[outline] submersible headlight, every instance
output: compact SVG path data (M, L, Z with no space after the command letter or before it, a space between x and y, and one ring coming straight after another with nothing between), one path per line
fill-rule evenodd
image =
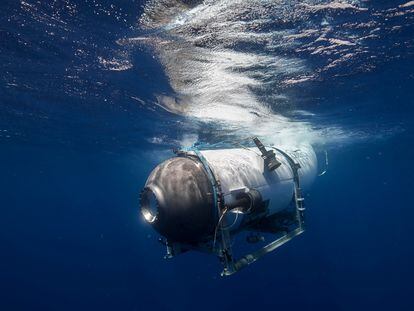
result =
M157 220L158 212L158 202L156 196L152 190L150 188L146 187L147 188L144 188L141 194L140 207L141 205L141 212L144 218L148 223L152 223L156 221Z

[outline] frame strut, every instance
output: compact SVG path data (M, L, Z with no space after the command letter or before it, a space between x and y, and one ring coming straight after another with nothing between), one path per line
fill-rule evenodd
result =
M304 232L304 199L301 194L300 182L298 170L300 169L300 164L296 163L288 154L278 148L272 147L284 156L288 162L292 170L294 182L294 200L295 204L296 218L298 226L297 228L285 234L279 238L271 242L262 248L244 256L235 262L234 267L235 268L232 272L224 270L222 275L230 275L234 273L256 261L265 255L273 251L287 242Z
M278 248L292 239L297 236L304 232L304 230L300 228L296 228L296 229L292 231L273 241L262 248L250 254L248 254L239 259L235 264L235 272L236 272L245 267L253 263L262 257ZM231 274L224 274L226 275L232 275Z
M224 221L218 221L217 228L220 232L220 245L218 248L213 244L212 248L206 247L188 247L202 251L217 253L223 264L224 268L221 274L223 276L228 276L233 274L271 252L297 236L304 232L304 199L301 194L300 181L298 170L301 168L299 163L296 163L287 153L277 148L271 147L284 156L292 170L294 185L294 195L293 199L295 203L295 211L297 224L296 228L286 233L277 239L271 242L265 246L249 254L245 255L236 261L233 258L230 233L226 225L225 218L226 209L224 207L224 201L219 180L216 177L202 153L197 148L193 147L183 151L178 151L177 154L185 156L190 154L187 152L194 152L195 156L199 159L203 166L212 185L213 189L214 202L218 215L218 220L222 219ZM167 257L170 258L175 255L175 247L167 242Z

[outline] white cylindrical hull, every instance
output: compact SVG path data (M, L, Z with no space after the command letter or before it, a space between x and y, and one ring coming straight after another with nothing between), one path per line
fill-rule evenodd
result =
M292 168L287 158L277 150L274 149L277 160L282 163L277 169L270 171L265 168L264 161L258 148L241 148L238 149L203 150L201 153L207 161L215 176L220 183L222 193L224 197L225 204L231 204L235 199L237 194L241 191L247 191L250 189L254 189L260 192L263 201L269 200L269 215L279 212L287 208L291 202L294 194L294 176ZM280 147L279 149L286 153L296 163L300 164L299 175L301 188L305 191L309 188L315 177L317 172L317 159L312 147L309 145L301 145L293 147ZM272 147L266 146L269 151Z

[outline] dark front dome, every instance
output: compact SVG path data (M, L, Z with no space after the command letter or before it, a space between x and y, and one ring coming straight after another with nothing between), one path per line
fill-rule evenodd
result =
M198 159L185 157L176 157L165 161L156 167L149 176L144 189L141 194L141 211L145 219L162 235L171 241L184 242L196 242L204 239L213 233L217 222L213 196L213 188L202 164Z

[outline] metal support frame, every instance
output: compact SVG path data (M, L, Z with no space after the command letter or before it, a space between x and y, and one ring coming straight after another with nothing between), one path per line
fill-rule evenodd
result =
M195 245L188 245L173 243L166 241L164 243L167 248L167 254L164 258L171 258L176 255L192 249L195 250L208 253L215 253L220 259L224 268L221 274L223 276L228 276L233 274L256 261L265 255L273 251L287 242L304 232L304 199L301 194L300 181L298 171L300 168L300 164L296 163L288 154L278 148L272 147L286 158L292 170L294 183L294 193L293 200L295 205L295 209L297 228L285 233L275 240L269 243L265 246L249 254L246 254L236 261L233 256L231 244L231 238L230 233L224 219L226 211L219 181L214 174L207 161L200 151L194 147L186 150L176 152L180 156L195 156L187 153L192 151L202 164L213 187L213 194L218 219L224 221L218 221L217 228L220 234L218 248L214 243L210 245L208 242Z
M293 173L294 185L294 199L296 210L296 215L299 227L303 230L304 230L304 213L305 209L304 204L304 200L300 186L300 180L298 171L301 167L300 164L295 162L288 154L281 150L277 148L273 147L273 149L274 149L283 155L286 159L291 167Z
M301 194L300 181L298 171L300 169L300 165L293 160L288 154L281 150L273 147L273 148L284 156L288 162L292 170L294 182L294 195L293 199L295 204L295 209L297 224L297 228L293 230L282 235L282 236L263 247L257 250L252 253L246 255L237 260L234 265L234 269L231 273L227 271L223 271L222 275L230 275L251 264L267 254L273 251L287 242L304 232L304 199Z

